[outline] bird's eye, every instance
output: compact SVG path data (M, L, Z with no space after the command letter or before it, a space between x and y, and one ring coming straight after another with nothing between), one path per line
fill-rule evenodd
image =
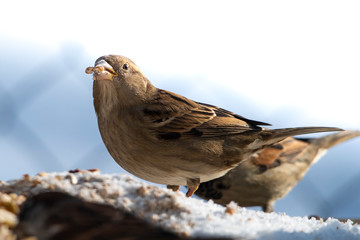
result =
M128 70L129 66L126 62L123 66L124 71L125 70Z

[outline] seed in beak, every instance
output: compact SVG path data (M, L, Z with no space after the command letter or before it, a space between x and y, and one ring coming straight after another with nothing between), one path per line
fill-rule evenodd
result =
M104 66L98 66L94 67L90 67L86 68L85 73L89 74L93 74L94 73L98 74L105 70Z

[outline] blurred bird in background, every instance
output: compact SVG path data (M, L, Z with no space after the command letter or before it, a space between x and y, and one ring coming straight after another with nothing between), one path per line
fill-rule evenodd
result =
M318 138L296 138L290 137L280 142L267 147L251 156L249 160L245 161L222 177L207 182L201 183L196 195L205 199L211 199L215 202L221 204L226 204L233 201L244 207L253 206L261 206L264 212L274 212L274 205L275 201L283 197L294 188L297 183L302 179L311 166L319 160L326 152L329 148L348 140L360 136L360 131L350 130L332 134ZM341 158L338 163L341 164Z

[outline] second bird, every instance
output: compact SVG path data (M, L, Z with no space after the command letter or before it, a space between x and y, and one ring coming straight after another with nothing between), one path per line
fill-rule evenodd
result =
M337 128L323 127L313 127L278 129L266 129L259 125L270 125L259 121L251 120L226 110L207 104L196 102L174 93L154 87L136 65L128 58L116 55L108 55L97 59L94 67L86 68L86 73L93 74L94 83L93 90L94 104L101 136L110 154L121 167L138 177L151 182L168 185L172 190L178 190L181 185L185 185L189 189L185 196L191 196L197 189L200 183L220 177L259 150L290 136L309 133L341 130Z
M360 131L352 130L348 130L318 138L304 139L297 139L290 137L278 143L265 148L251 156L249 160L242 163L237 167L230 171L223 177L207 182L201 184L196 194L205 199L213 199L214 202L221 204L226 204L232 201L236 202L241 206L261 206L264 212L272 212L275 201L283 197L294 188L297 183L301 180L312 165L320 159L326 152L330 148L338 144L353 138L360 136Z

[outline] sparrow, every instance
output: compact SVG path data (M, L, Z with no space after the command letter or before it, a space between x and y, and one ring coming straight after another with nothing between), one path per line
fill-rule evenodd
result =
M242 163L222 177L200 184L199 188L195 195L205 199L213 199L214 202L220 204L226 204L233 201L244 207L251 206L261 206L264 212L273 212L275 201L283 197L294 188L294 187L304 176L311 166L321 158L329 148L348 140L360 136L360 131L352 130L348 130L318 138L297 138L289 137L275 144L268 146L251 156L248 161L243 161Z
M103 142L110 154L122 168L138 177L151 182L165 185L174 190L178 190L181 184L188 187L187 197L191 197L201 183L220 177L257 151L269 145L276 143L289 136L318 132L331 131L338 131L342 129L329 127L310 127L275 129L266 129L258 125L270 125L263 122L248 119L224 109L212 105L194 101L172 92L157 88L148 80L135 63L126 57L115 55L107 55L96 59L94 67L88 67L85 72L93 75L93 100L99 128Z
M183 239L172 233L161 229L131 214L115 208L109 205L87 202L66 193L58 192L46 192L35 195L26 200L20 211L19 218L19 223L14 230L20 240L25 237L34 236L40 240L61 240L65 239L80 240L103 239L119 239Z

